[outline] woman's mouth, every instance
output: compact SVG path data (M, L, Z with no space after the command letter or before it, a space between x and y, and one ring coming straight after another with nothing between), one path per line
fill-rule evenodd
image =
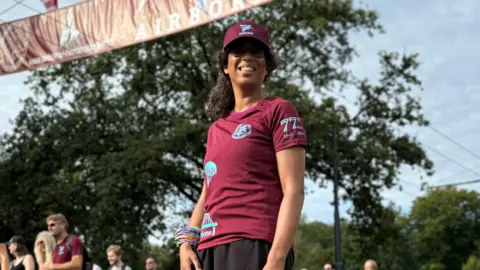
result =
M238 70L243 71L250 72L254 72L256 69L254 67L248 66L240 66L238 69Z

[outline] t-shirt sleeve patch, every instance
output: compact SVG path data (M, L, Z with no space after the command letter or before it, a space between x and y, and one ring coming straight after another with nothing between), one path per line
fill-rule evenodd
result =
M271 108L272 112L268 115L271 117L270 122L272 133L273 141L275 152L278 152L282 150L296 146L306 146L307 140L306 133L301 120L295 107L290 103L285 101L277 104Z
M72 256L83 255L83 245L81 241L78 237L73 237L71 243L72 252L71 250Z

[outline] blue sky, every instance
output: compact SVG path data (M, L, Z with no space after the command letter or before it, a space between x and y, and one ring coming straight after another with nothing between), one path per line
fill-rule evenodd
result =
M431 122L432 126L475 153L480 153L480 145L477 138L480 127L480 110L475 109L480 102L480 76L474 76L480 69L480 37L477 33L477 28L480 24L480 1L472 0L424 0L420 1L406 0L401 1L365 0L362 2L380 12L380 21L384 26L387 33L371 39L364 35L352 34L351 40L357 47L361 55L351 66L357 75L375 80L379 71L377 52L381 50L407 52L418 52L422 63L418 74L423 83L424 91L417 93L422 99L425 115ZM462 149L430 128L409 129L408 132L417 136L421 142L435 150L426 149L436 166L436 174L427 180L431 185L470 180L480 178L480 159ZM0 97L0 131L5 132L11 129L9 121L14 118L20 109L19 99L29 96L29 90L24 84L27 72L0 77L1 90ZM419 189L422 173L405 167L401 176L404 192L400 191L396 188L382 192L387 202L392 201L408 212L414 197L423 194ZM329 203L332 199L332 186L322 189L316 188L310 183L314 193L307 196L304 211L310 220L333 221L333 209ZM18 6L7 13L0 16L2 22L34 15L34 11ZM41 0L25 0L24 3L38 10L44 10ZM60 5L64 6L81 2L78 0L60 0ZM347 100L354 100L355 91L345 93ZM480 184L464 186L471 189L478 189ZM14 0L2 0L4 8ZM342 216L348 205L342 204ZM347 101L343 100L347 106L352 107ZM474 173L466 168L479 172Z

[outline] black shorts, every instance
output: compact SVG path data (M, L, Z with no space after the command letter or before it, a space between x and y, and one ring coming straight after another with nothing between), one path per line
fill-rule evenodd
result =
M242 239L238 241L197 251L197 255L202 266L202 270L262 270L266 263L269 252L272 244L261 240ZM285 270L293 270L294 258L294 253L292 248L287 255L285 266Z

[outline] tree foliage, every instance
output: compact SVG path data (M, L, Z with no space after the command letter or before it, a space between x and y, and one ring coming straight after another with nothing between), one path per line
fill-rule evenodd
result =
M426 196L417 199L412 207L410 217L410 231L416 242L417 250L417 259L421 264L433 262L437 262L443 264L446 269L460 270L463 263L467 261L468 257L477 250L477 242L480 237L480 225L478 221L480 218L480 201L479 194L474 191L458 190L454 188L447 188L432 191Z
M203 112L206 98L218 75L214 59L215 52L221 47L222 34L229 25L241 19L253 19L271 30L272 46L284 65L271 76L265 87L266 94L290 99L297 107L309 136L306 175L321 185L333 179L333 159L338 155L341 188L346 192L343 199L353 201L351 212L353 224L365 233L371 233L380 225L382 212L380 192L397 184L398 171L401 165L417 166L431 173L432 164L419 143L402 129L406 126L429 124L422 115L420 102L412 91L422 88L415 74L418 64L416 55L401 55L395 51L379 53L380 77L375 83L351 73L347 66L357 55L348 35L357 30L371 35L382 32L376 11L354 6L349 0L320 1L304 0L284 0L185 32L90 58L73 61L33 72L27 82L33 94L23 102L23 108L15 120L14 129L3 137L1 144L0 178L2 182L0 192L0 218L6 226L32 239L37 232L45 227L44 218L50 211L59 211L67 215L75 233L82 234L96 261L103 261L105 248L112 243L121 243L131 261L141 260L141 249L147 236L172 225L164 222L165 209L172 209L176 197L195 203L202 186L202 163L209 120ZM358 111L350 112L329 95L348 87L359 91L356 101ZM337 137L339 152L332 152L332 129Z
M384 209L380 224L371 235L365 237L351 221L342 221L342 261L346 270L361 269L364 262L368 259L374 259L378 264L380 269L390 269L453 270L480 269L478 242L480 230L478 224L480 210L479 193L475 191L459 190L452 188L431 191L414 201L411 211L408 215L403 215L392 205ZM295 245L296 257L296 267L308 269L319 269L327 262L334 262L334 241L333 226L320 222L306 222L304 219L298 229Z
M461 269L464 270L480 270L480 259L478 259L478 257L474 255L470 256L465 264L464 263Z

